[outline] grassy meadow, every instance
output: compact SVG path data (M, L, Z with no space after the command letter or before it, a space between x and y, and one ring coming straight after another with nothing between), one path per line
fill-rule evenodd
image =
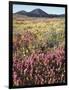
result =
M65 50L64 52L65 46L65 21L64 17L62 18L40 18L21 16L13 16L13 86L23 86L40 85L52 84L59 83L65 83Z

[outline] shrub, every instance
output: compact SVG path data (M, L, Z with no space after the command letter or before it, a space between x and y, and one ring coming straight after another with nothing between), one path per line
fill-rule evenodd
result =
M14 56L13 61L13 85L16 86L21 86L30 85L34 85L49 84L60 83L65 82L65 56L64 49L62 48L58 48L54 51L48 51L45 53L33 53L29 56L26 56L26 57L22 59L23 58L19 58Z

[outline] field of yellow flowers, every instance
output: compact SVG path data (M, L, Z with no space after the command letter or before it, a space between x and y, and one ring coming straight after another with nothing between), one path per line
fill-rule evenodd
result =
M13 17L13 86L23 86L40 85L52 84L59 83L65 83L65 50L64 52L65 46L65 19L63 18L42 18L20 17Z

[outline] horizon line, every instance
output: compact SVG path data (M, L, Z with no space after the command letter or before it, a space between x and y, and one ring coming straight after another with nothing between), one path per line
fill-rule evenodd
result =
M58 14L54 13L56 14L48 13L40 8L36 8L34 9L29 11L25 10L20 10L12 13L14 14L21 11L30 12L34 10L39 9L50 15L50 14L55 15L63 15L61 14L65 15L65 13Z

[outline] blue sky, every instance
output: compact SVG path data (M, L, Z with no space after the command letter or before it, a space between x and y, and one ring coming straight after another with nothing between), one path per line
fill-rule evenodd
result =
M34 9L39 8L50 14L65 14L65 8L63 7L56 7L44 6L38 6L26 5L18 5L14 4L13 7L13 13L23 10L27 11L28 12L33 10Z

